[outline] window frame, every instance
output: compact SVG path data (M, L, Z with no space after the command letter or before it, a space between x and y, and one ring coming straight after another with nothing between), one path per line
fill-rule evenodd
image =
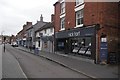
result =
M60 30L64 30L65 28L65 17L62 17L60 20Z
M84 9L82 9L76 12L76 27L82 27L84 22L83 23L84 13ZM78 16L79 14L79 18Z
M65 13L65 2L62 2L60 5L60 12L61 14Z
M76 0L76 6L78 6L84 3L84 0Z

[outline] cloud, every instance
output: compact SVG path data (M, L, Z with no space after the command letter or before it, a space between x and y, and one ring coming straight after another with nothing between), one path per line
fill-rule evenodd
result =
M44 20L44 21L49 22L51 19L51 14L55 13L54 12L54 8L53 4L58 0L0 0L0 23L1 21L0 28L0 32L4 30L5 32L5 34L12 35L10 34L15 34L21 30L23 25L28 21L30 21L34 23L36 23L37 20L40 20L40 15L43 14Z

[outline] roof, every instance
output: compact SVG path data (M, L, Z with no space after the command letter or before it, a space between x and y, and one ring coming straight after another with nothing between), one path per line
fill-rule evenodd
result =
M47 24L48 23L50 22L37 21L38 22L34 25L33 26L35 32L40 28Z
M37 30L36 31L36 32L40 31L44 29L53 28L54 27L53 23L49 23L51 22L48 23L41 27Z
M17 33L18 34L20 34L23 30L23 29Z
M33 28L33 24L32 26L28 27L27 30L27 31Z

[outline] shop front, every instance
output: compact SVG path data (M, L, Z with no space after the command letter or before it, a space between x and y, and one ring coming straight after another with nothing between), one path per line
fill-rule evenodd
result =
M53 47L54 43L53 45L54 41L54 37L52 36L42 36L41 39L42 44L41 42L42 45L41 48L42 51L53 53L51 52L54 52L53 48L54 50L54 45Z
M87 27L77 28L69 30L59 32L55 33L55 37L56 41L55 41L56 43L55 44L56 48L55 48L57 52L60 52L67 53L80 55L88 57L92 59L95 59L96 51L96 26L89 26Z

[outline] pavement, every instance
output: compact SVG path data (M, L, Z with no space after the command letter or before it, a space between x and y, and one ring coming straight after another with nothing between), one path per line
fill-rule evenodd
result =
M114 78L114 79L115 80L115 77L117 80L118 78L118 76L119 74L120 75L119 73L118 75L118 70L118 65L112 65L106 64L108 65L94 64L94 62L92 60L84 58L73 56L65 54L54 53L42 52L38 52L40 53L35 55L37 55L41 57L43 57L49 60L57 63L62 65L63 66L64 66L70 69L85 75L91 78ZM17 49L28 52L29 53L36 54L33 52L35 51L30 51L29 49L22 47L17 47Z
M2 76L3 80L5 78L26 78L26 76L23 71L22 68L21 68L19 63L16 59L10 52L6 50L4 54L4 52L2 52Z

